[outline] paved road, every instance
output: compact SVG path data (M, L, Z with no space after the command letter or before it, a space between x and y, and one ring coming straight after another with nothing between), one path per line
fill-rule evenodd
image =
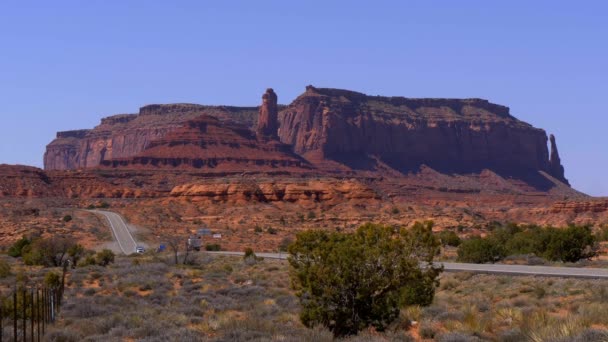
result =
M114 238L117 242L120 249L124 254L128 255L135 252L137 244L122 217L114 212L98 210L92 210L92 212L99 214L105 217L107 220L113 233Z
M583 278L608 279L608 269L596 268L586 268L564 267L514 265L494 264L477 264L445 262L437 264L443 264L445 271L452 272L457 272L461 271L466 272L525 276L523 275L564 277ZM108 211L94 210L93 212L103 215L108 221L120 248L124 254L130 254L134 252L137 245L126 224L120 215ZM287 253L265 253L261 252L255 254L258 256L271 259L287 259ZM242 256L244 252L221 251L219 252L206 252L212 254Z
M549 266L503 265L505 264L472 264L466 263L438 262L438 264L443 264L445 271L452 272L469 272L507 275L528 276L547 276L562 277L583 278L608 279L608 269L598 268L553 267ZM272 259L287 259L287 253L256 253L257 256ZM243 252L234 252L223 251L219 252L207 252L213 254L243 256Z

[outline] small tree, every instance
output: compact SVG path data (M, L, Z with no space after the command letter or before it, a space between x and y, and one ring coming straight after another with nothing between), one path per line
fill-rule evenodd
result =
M106 266L114 262L115 258L115 254L110 250L108 249L104 249L96 254L96 263L101 266Z
M433 265L433 259L439 252L439 242L432 232L432 223L417 224L410 230L372 224L363 225L353 234L319 231L309 231L298 233L295 242L289 246L290 277L294 288L302 306L301 317L303 324L309 327L319 324L326 326L337 337L355 334L368 326L372 326L381 331L399 316L399 305L410 303L429 303L428 295L433 296L437 278L442 269ZM425 262L427 267L421 267L419 262ZM407 289L412 289L406 297Z
M47 287L52 288L58 288L60 287L62 282L61 277L60 275L52 271L48 272L47 272L44 278L44 283Z
M475 263L480 263L495 262L500 260L505 257L505 250L495 239L475 237L468 240L463 241L459 247L457 252L459 261Z
M441 231L439 234L439 238L444 246L447 246L458 247L461 243L462 242L458 235L453 231L452 231L444 230L446 231Z
M80 259L84 256L86 252L83 246L79 244L74 244L68 248L68 254L71 259L73 269L77 265Z
M13 245L9 247L8 251L8 255L14 257L21 257L23 252L23 248L31 244L31 240L24 236L22 238L16 241Z

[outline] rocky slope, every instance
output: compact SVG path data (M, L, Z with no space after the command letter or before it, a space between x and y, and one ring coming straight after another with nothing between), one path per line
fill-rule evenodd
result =
M413 99L398 97L368 96L360 93L344 90L316 88L308 85L306 92L279 113L281 123L279 135L282 142L292 145L295 152L321 165L329 159L355 170L370 171L389 169L402 173L418 170L422 164L444 173L478 173L484 169L490 169L507 177L525 177L538 178L538 171L544 171L560 181L567 183L560 161L554 136L551 140L551 157L548 153L546 132L510 116L509 108L478 99ZM529 179L541 183L542 179Z

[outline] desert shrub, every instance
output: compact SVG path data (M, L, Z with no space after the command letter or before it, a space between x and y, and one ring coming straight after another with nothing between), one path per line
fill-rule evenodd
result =
M10 265L6 260L0 259L0 278L5 278L11 275L11 267Z
M595 255L595 250L592 248L595 243L595 238L592 233L590 227L584 226L577 226L571 225L564 229L551 229L552 233L546 248L543 254L547 259L551 260L569 262L575 262L579 260L589 258Z
M401 229L397 233L393 227L371 224L362 225L354 234L320 231L309 231L298 233L295 241L289 248L290 275L302 308L300 317L305 326L325 325L335 336L353 335L370 325L381 331L399 316L399 305L404 302L404 293L413 293L412 302L426 301L427 293L434 293L437 277L442 270L432 264L433 259L439 252L439 242L432 232L432 223L424 224L417 223L411 230ZM433 289L407 291L407 287L426 286ZM426 262L430 265L424 269L420 267L420 262ZM424 294L422 299L414 296L420 293Z
M31 244L31 240L24 236L21 239L17 240L14 244L10 246L7 253L9 256L16 257L21 257L23 252L23 248L30 245Z
M82 341L82 336L73 331L56 329L47 333L44 338L45 341L54 342L78 342Z
M68 222L72 221L72 216L70 215L65 215L62 219L64 222Z
M96 294L96 290L93 288L88 288L84 290L83 294L87 296L92 296Z
M111 263L113 263L115 259L115 255L111 250L107 249L104 249L96 254L96 263L101 266L106 266Z
M436 329L433 325L426 323L424 323L420 325L419 330L420 337L424 339L434 339L437 333Z
M457 247L461 244L461 240L459 236L453 231L449 231L445 230L447 231L441 231L439 234L439 238L441 242L444 246L446 245L450 246Z
M256 256L252 248L248 247L244 249L244 254L243 258L246 259L252 257L254 257L255 259Z
M47 272L44 278L44 283L47 287L52 288L59 288L61 285L61 276L58 274L52 271L48 272Z
M270 227L267 228L267 233L271 234L272 235L276 235L278 231L277 230L277 229Z
M497 227L485 238L476 238L465 241L458 249L459 260L463 261L480 263L497 261L509 255L530 255L541 256L551 261L574 262L595 256L597 251L596 237L588 226L577 226L573 225L563 228L556 228L550 227L542 228L534 225L526 226L509 225L502 227ZM540 263L541 260L534 259L533 263Z
M205 246L205 250L208 251L220 251L221 249L221 248L220 244L214 243L212 244L206 244Z
M293 241L291 238L287 237L284 237L279 244L278 249L279 247L279 251L284 252L288 251L288 249L289 245L293 243Z
M470 239L463 241L459 247L457 252L459 261L477 263L496 262L503 258L505 254L504 250L495 239L475 237Z
M310 221L311 220L316 218L316 214L312 211L309 211L307 215L307 217Z
M442 342L471 342L480 341L480 339L476 337L456 332L449 332L451 333L444 334L440 336L437 340L437 341Z
M106 209L110 207L110 204L108 202L102 201L97 207L99 208Z
M257 224L254 228L254 232L257 233L262 233L263 231L263 229L258 225Z
M516 342L525 341L526 337L520 330L516 329L511 329L502 332L498 334L498 336L497 340L500 342Z
M608 330L603 330L597 329L590 328L586 329L573 339L574 342L603 342L608 341Z

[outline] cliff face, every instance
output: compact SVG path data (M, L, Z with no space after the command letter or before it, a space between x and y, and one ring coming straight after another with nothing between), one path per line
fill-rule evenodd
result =
M149 105L141 108L138 114L121 114L102 119L100 125L91 130L83 130L63 132L59 132L56 139L48 145L44 157L44 169L49 170L64 170L96 167L106 160L128 158L133 156L147 148L151 142L162 138L169 132L184 125L186 122L204 114L213 116L225 121L238 121L250 127L254 126L257 119L257 107L206 106L189 104L172 104L168 105Z
M540 171L545 171L562 182L566 182L556 149L550 161L547 146L547 136L545 132L511 116L508 108L479 99L411 99L399 97L369 96L351 91L316 88L309 85L305 92L279 114L280 125L279 136L282 142L292 145L295 151L313 162L328 160L336 161L353 169L373 171L384 166L402 173L417 169L423 164L439 171L467 173L490 169L507 176L524 175Z
M240 124L223 122L212 116L202 115L169 132L163 137L153 141L142 151L129 158L115 158L102 161L100 165L110 167L148 168L171 167L206 169L216 171L232 172L255 171L271 171L276 168L285 171L302 171L311 168L305 161L292 153L290 147L277 141L259 140L249 128Z
M103 119L100 125L91 130L60 132L55 140L48 145L45 157L45 169L58 170L98 167L156 167L160 166L206 168L232 165L239 169L253 167L259 169L266 167L277 168L302 167L302 156L321 172L356 174L362 172L368 174L399 177L412 172L418 172L423 164L443 174L478 174L484 170L491 170L502 177L519 179L543 191L553 186L555 180L567 184L554 136L550 136L551 154L547 146L548 138L544 130L536 128L510 115L509 108L480 99L418 99L372 96L345 90L308 87L303 94L286 107L278 106L276 93L271 89L265 90L260 107L217 107L187 104L149 105L141 108L139 114L122 114Z

